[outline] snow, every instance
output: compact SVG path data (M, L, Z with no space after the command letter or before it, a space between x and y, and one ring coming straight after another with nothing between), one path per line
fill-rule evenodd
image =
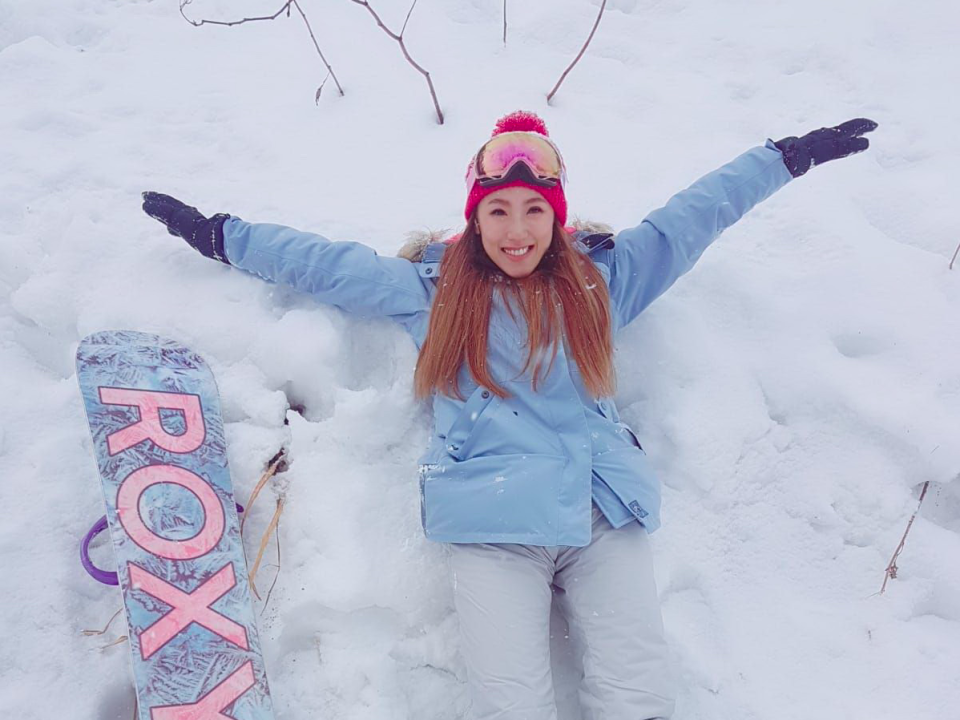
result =
M868 153L812 169L731 228L691 272L622 334L618 348L620 414L637 430L665 484L664 528L652 536L664 616L680 683L677 719L956 718L960 695L960 269L946 269L957 242L954 169L960 153L960 69L954 35L960 11L945 1L913 9L893 0L787 3L752 0L611 0L591 46L548 107L545 96L587 35L601 1L527 0L508 4L508 43L503 47L500 2L421 0L409 21L405 39L412 56L431 73L447 122L438 126L425 82L359 4L302 1L318 42L348 93L340 98L330 81L313 104L324 70L298 16L230 28L188 25L172 1L13 0L0 7L0 472L2 591L0 595L0 716L18 718L129 719L134 711L127 645L100 649L125 632L119 618L102 637L80 634L103 626L120 605L119 593L86 577L77 559L77 543L103 507L72 362L79 340L96 330L126 328L162 334L194 347L211 363L221 387L236 496L244 503L272 455L286 446L291 464L254 506L246 525L247 556L254 555L281 493L287 500L280 524L282 566L269 604L256 606L278 719L445 720L462 716L468 705L444 549L421 538L415 461L429 434L430 412L411 397L415 350L402 331L387 321L355 318L201 257L139 210L141 190L168 192L207 211L281 223L394 253L409 229L456 227L462 221L464 165L500 115L520 107L541 113L567 160L571 212L621 228L633 224L693 180L752 146L863 115L880 122ZM561 618L554 616L554 649L561 720L575 719L575 667ZM283 3L196 1L184 10L195 19L272 14ZM885 595L876 594L925 481L930 489ZM405 0L370 0L390 28L399 29L410 6ZM256 582L268 588L277 570L272 542ZM110 547L100 541L94 560L110 567Z

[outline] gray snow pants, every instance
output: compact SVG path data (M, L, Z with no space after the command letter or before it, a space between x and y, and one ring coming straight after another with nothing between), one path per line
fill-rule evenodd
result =
M585 547L544 547L515 544L448 544L464 658L467 668L474 720L557 720L550 662L549 625L552 594L555 585L560 607L583 648L583 676L579 692L583 720L647 720L671 717L674 705L674 693L646 529L636 522L615 530L594 504L591 543Z

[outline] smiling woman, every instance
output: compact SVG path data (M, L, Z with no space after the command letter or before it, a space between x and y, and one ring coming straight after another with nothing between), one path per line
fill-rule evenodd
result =
M468 368L471 378L502 399L510 394L503 383L529 372L532 390L541 387L565 341L588 393L595 398L611 395L614 387L610 301L600 269L586 254L579 251L575 239L566 231L551 204L540 193L521 185L492 190L471 208L466 231L445 250L441 269L445 281L439 287L414 377L416 394L424 399L437 392L462 398L463 370ZM489 363L488 329L492 317L508 315L526 352L523 364L506 377L497 377Z
M510 277L519 278L528 276L536 269L551 243L554 218L554 211L540 193L525 187L517 186L496 191L480 201L476 217L476 227L480 234L484 250L497 266Z
M613 398L612 338L694 265L709 244L758 203L817 164L867 149L863 135L877 126L865 119L754 147L673 197L639 224L616 235L566 230L565 165L541 118L520 111L501 119L467 166L466 230L458 238L430 244L412 259L381 257L359 243L338 242L278 225L247 223L233 216L204 217L197 210L163 194L145 193L144 209L202 253L265 278L287 284L350 312L391 317L409 331L420 351L414 380L417 394L432 400L435 430L420 465L421 520L426 537L448 545L475 720L557 720L549 658L550 605L554 587L572 627L583 640L585 674L580 693L584 718L614 720L667 719L673 712L673 694L647 534L660 526L660 486L637 438L621 420Z
M446 280L440 287L414 377L418 398L438 393L461 397L460 372L467 367L472 378L501 398L509 396L503 381L489 371L487 334L492 310L499 302L525 338L526 358L516 375L530 374L531 387L537 391L565 341L587 391L596 398L611 395L614 389L609 298L600 270L588 256L576 249L576 242L564 227L568 210L565 196L566 168L558 148L548 137L544 121L530 113L516 112L499 120L491 137L471 158L465 178L468 194L464 212L468 228L445 255L441 270Z

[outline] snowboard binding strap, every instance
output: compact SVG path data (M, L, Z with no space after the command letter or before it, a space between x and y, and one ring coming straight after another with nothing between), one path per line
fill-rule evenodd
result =
M89 547L94 538L107 528L107 518L105 514L94 523L82 539L80 546L80 560L85 571L94 579L103 584L117 586L119 582L118 574L114 571L104 570L96 567L89 556ZM242 514L245 510L239 503L235 503L237 513Z

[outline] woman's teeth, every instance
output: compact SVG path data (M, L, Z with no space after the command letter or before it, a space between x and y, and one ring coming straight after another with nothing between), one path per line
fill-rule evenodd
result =
M514 249L504 248L504 252L512 256L518 257L526 254L533 246L528 246L523 248L518 249Z

